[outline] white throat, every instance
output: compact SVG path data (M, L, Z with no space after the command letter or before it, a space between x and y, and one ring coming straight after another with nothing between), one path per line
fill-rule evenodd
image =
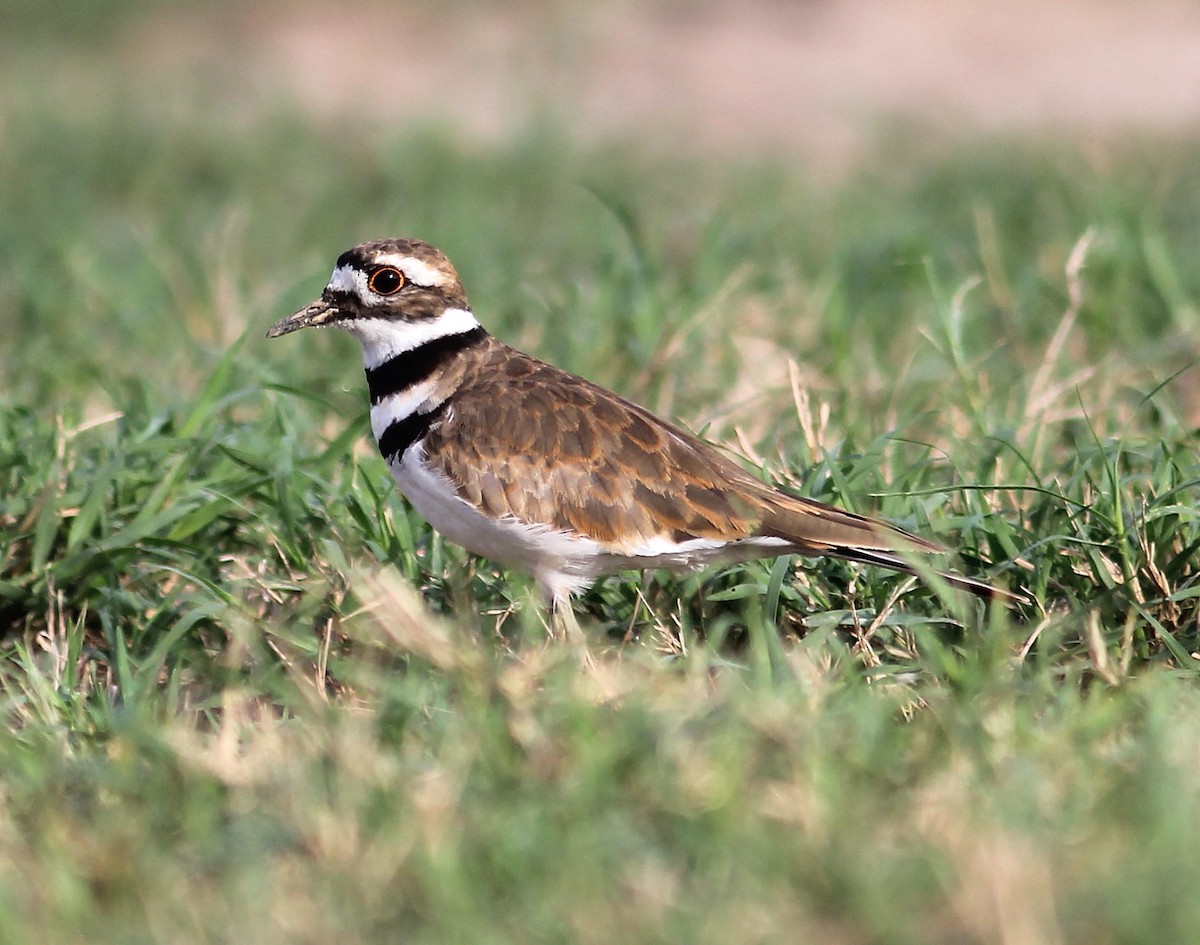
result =
M371 370L398 355L440 338L461 334L479 327L479 322L469 310L451 307L435 318L421 321L407 321L400 319L361 317L336 325L355 336L361 343L365 369Z

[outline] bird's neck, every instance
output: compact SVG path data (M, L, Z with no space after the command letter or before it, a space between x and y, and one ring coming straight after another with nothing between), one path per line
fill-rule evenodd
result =
M415 351L442 339L482 330L473 313L465 308L448 308L435 317L412 321L378 317L361 317L338 325L357 337L362 347L364 367L368 373L399 356Z

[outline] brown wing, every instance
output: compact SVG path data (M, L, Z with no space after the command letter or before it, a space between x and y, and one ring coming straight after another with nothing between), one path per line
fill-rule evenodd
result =
M457 388L449 415L427 440L426 459L457 484L461 495L489 515L546 524L630 549L657 537L680 541L696 538L735 541L761 535L784 538L802 552L844 554L847 549L935 548L883 524L815 502L788 496L765 485L711 447L603 388L514 350L491 338L479 356L444 380Z
M426 459L458 485L460 495L494 517L510 515L522 521L544 523L598 540L634 547L656 537L734 540L754 533L763 511L742 498L727 480L726 462L719 454L608 391L489 339L487 349L463 369L447 420L432 432L426 444Z

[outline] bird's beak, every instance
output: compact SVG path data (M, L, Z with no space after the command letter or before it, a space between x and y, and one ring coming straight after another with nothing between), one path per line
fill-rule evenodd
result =
M326 325L341 313L334 301L324 296L300 309L291 315L275 323L266 334L267 339L279 337L306 327Z

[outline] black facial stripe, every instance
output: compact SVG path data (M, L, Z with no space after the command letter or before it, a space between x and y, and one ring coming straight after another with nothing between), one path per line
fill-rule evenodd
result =
M348 267L358 269L362 269L362 256L358 247L346 251L341 254L336 261L335 268L339 268Z
M335 308L343 312L347 311L351 302L355 297L353 293L342 290L335 290L326 288L322 295L323 300L327 301Z
M404 418L392 422L384 431L378 442L379 452L390 463L399 458L410 445L427 434L432 427L443 419L448 410L448 402L443 402L428 413L416 412Z
M406 352L402 352L374 368L365 370L372 405L378 404L387 397L418 384L434 375L458 354L480 342L487 336L483 327L476 327L468 331L434 339Z

